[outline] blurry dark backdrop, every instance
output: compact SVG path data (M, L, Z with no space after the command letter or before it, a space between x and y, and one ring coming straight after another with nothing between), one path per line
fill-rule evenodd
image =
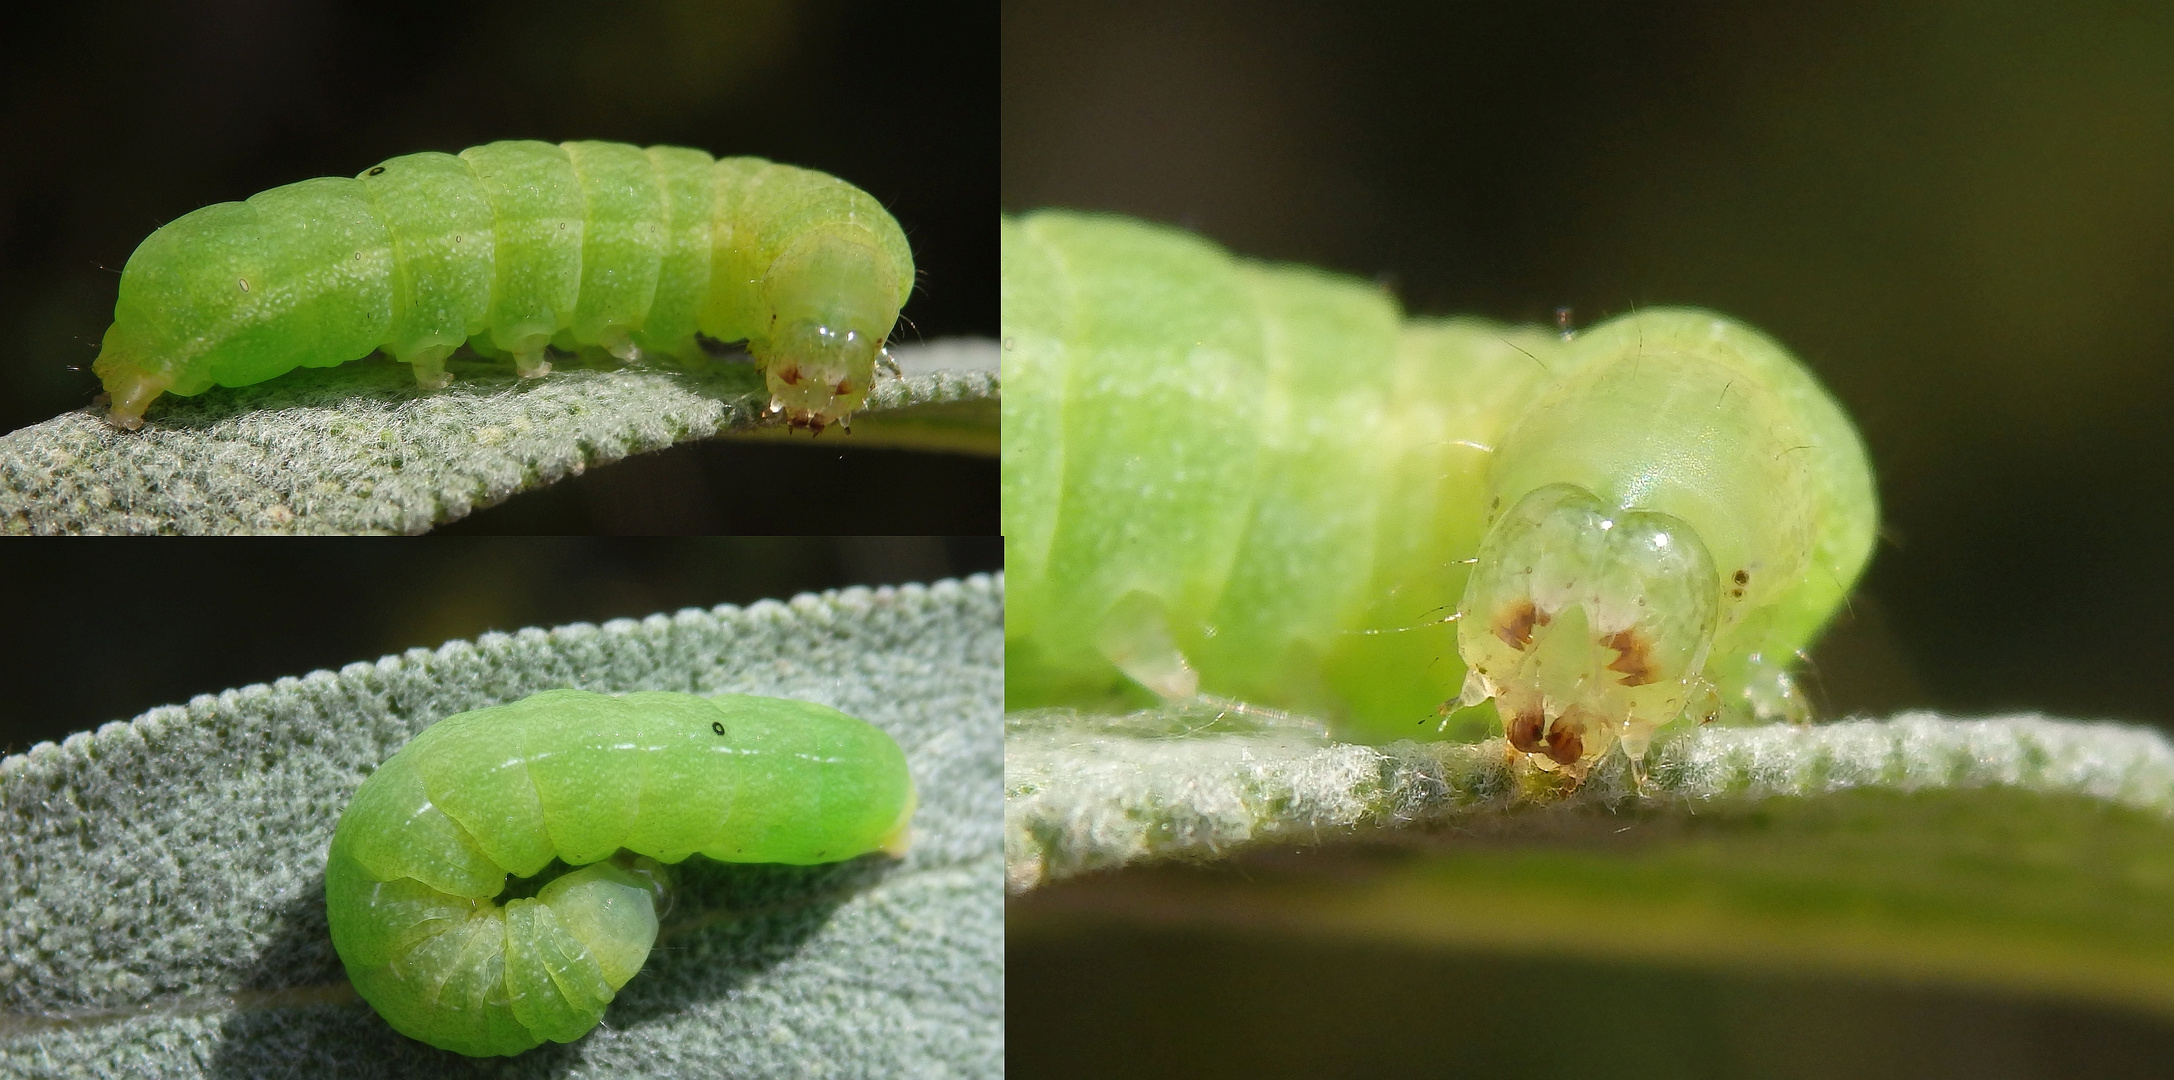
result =
M1247 255L1324 265L1390 283L1412 311L1543 321L1568 305L1581 326L1644 304L1703 304L1752 322L1796 350L1845 403L1867 437L1882 488L1886 536L1850 615L1818 654L1828 712L2040 710L2174 726L2174 560L2174 22L2174 6L1907 2L1187 3L1018 0L1003 5L1002 206L1110 209L1190 226ZM1781 973L1751 975L1473 954L1228 927L1219 932L1082 917L1034 896L1013 905L1007 953L1012 1076L2166 1076L2174 1037L2167 1021L2027 999Z
M11 430L87 404L98 386L87 366L110 319L119 268L155 227L195 208L317 175L350 176L391 155L513 138L596 138L764 156L834 173L868 190L902 222L921 273L899 341L995 332L995 251L985 224L995 178L995 10L985 2L887 4L846 0L659 0L613 5L567 0L210 0L195 2L92 2L12 7L0 22L0 430ZM854 450L830 438L795 455L715 441L641 457L476 514L467 531L587 531L994 532L996 465L990 460ZM894 493L906 476L924 480L911 522L848 498L811 501L792 524L749 516L739 503L753 475L786 489Z
M1947 3L1140 4L1009 2L1003 10L1002 204L1008 211L1055 205L1116 210L1194 227L1243 254L1324 265L1390 282L1412 311L1545 321L1563 304L1585 325L1639 304L1711 306L1763 328L1801 354L1860 423L1880 479L1887 528L1850 623L1820 656L1832 712L1926 706L1966 712L2030 708L2071 716L2174 723L2174 563L2167 554L2174 511L2174 7Z
M31 745L210 693L498 631L652 615L849 586L926 582L1001 569L1001 543L996 537L609 538L227 539L87 539L0 544L0 681L0 752L20 753Z

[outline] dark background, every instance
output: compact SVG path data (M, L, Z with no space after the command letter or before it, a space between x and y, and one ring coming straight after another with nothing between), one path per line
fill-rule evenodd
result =
M2174 9L2161 5L1908 3L1129 3L1020 1L1003 5L1002 206L1111 209L1196 228L1242 254L1328 266L1390 283L1411 310L1547 322L1565 305L1582 325L1646 304L1706 305L1751 322L1799 352L1860 423L1881 483L1885 533L1853 612L1817 655L1828 714L1930 707L1967 714L2022 709L2174 726L2174 561ZM1765 978L1291 940L1237 928L1214 935L1052 919L1009 943L1012 1075L1326 1075L1985 1076L2166 1075L2174 1032L2164 1021L2015 999L1779 975Z
M146 234L189 210L317 175L351 176L386 157L512 138L595 138L763 156L834 173L869 191L901 221L921 272L898 342L995 331L995 251L985 224L995 185L994 8L986 3L890 4L844 0L690 0L605 4L566 0L218 0L133 3L95 0L0 14L0 430L11 430L87 404L99 388L88 367L111 316L119 268ZM472 516L464 531L995 532L996 464L991 460L851 449L829 438L786 457L716 441L643 456L646 472L621 463ZM882 501L810 500L790 523L751 514L738 501L753 474L787 489L866 492ZM916 478L916 499L894 513L885 495Z
M1404 1077L1596 1080L1699 1080L1739 1076L1787 1080L1956 1080L2165 1077L2174 1054L2174 1030L2148 1016L2015 997L1784 973L1745 975L1611 962L1447 951L1396 943L1277 934L1099 926L1096 933L1007 941L1007 1077L1285 1077L1381 1080Z
M0 681L0 751L10 753L191 697L465 639L487 632L632 618L848 586L925 582L1002 569L1001 542L995 537L788 537L700 538L130 539L80 539L0 544Z

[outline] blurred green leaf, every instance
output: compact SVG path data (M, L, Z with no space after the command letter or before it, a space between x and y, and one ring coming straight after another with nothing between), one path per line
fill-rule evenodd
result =
M592 1033L569 1045L548 1044L490 1070L499 1076L867 1075L1001 1076L1003 1065L1002 893L998 881L1002 578L981 577L926 586L852 590L751 605L498 635L201 697L0 761L0 1076L406 1077L477 1074L475 1061L398 1036L355 995L328 940L322 895L323 857L339 812L364 775L422 728L450 714L565 685L603 691L751 692L823 701L878 724L903 745L922 797L912 851L898 864L872 858L820 867L730 866L694 858L683 864L658 947Z
M1481 744L1401 743L1379 748L1329 742L1301 727L1187 708L1115 719L1041 713L1012 719L1007 758L1007 864L1010 889L1023 893L1084 872L1156 860L1207 861L1243 853L1224 873L1094 875L1036 896L1011 928L1020 934L1059 914L1345 938L1768 970L1825 971L2041 991L2174 1012L2174 747L2153 730L2022 717L1963 721L1922 714L1812 727L1700 728L1654 748L1648 782L1636 789L1620 755L1569 796L1496 740Z
M304 369L256 386L216 389L194 398L161 398L143 431L122 433L102 422L102 407L90 407L0 436L0 531L15 533L415 533L625 456L711 436L763 428L767 397L751 364L718 363L698 372L570 367L540 379L520 380L506 364L456 360L447 365L457 379L443 391L420 391L406 365L377 357L328 369ZM862 415L875 423L870 445L994 453L996 410L959 408L998 395L995 343L962 339L896 349L904 378L879 380ZM819 438L856 438L836 431Z

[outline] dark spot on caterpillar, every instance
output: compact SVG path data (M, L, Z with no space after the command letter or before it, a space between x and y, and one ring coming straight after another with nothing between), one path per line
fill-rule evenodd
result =
M1609 637L1604 644L1618 652L1618 657L1607 665L1608 669L1622 673L1624 677L1621 681L1624 686L1644 685L1656 681L1651 669L1649 646L1634 629L1627 628Z
M1734 581L1736 585L1741 586L1747 585L1750 578L1748 570L1740 569L1734 573Z
M778 378L787 385L797 385L802 376L796 364L782 368L777 372Z
M752 356L747 353L745 339L725 341L698 333L696 339L698 346L710 357L752 362Z
M1506 737L1512 747L1522 752L1531 753L1539 752L1542 744L1541 731L1544 721L1542 715L1538 710L1514 716L1506 728Z
M1742 598L1744 594L1744 590L1741 588L1736 588L1731 591L1732 598Z
M720 736L726 735L726 730L721 721L713 721L711 726L714 733Z
M1495 621L1494 632L1502 640L1513 648L1523 650L1531 643L1531 632L1536 622L1540 622L1539 614L1531 600L1524 600L1513 606Z
M238 285L241 291L245 293L249 291L249 285L245 277L238 280Z
M1575 764L1582 756L1582 740L1578 733L1559 722L1546 734L1546 755L1560 765L1567 766Z
M843 396L849 394L851 385L849 379L842 379L833 386L833 391L836 395Z
M385 173L385 168L382 165L370 168L365 175L369 176L377 176Z

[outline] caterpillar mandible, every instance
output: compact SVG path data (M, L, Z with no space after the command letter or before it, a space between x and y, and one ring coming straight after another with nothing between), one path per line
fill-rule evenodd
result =
M1618 743L1636 763L1659 728L1676 720L1804 718L1808 711L1790 670L1862 573L1877 531L1876 496L1863 444L1841 408L1779 344L1718 314L1688 309L1639 310L1574 336L1463 319L1406 319L1384 289L1336 274L1238 259L1192 234L1111 216L1048 211L1002 220L1003 530L1007 538L1007 708L1093 703L1150 690L1167 699L1203 692L1329 716L1339 736L1372 742L1427 735L1454 721L1466 737L1485 733L1486 712L1450 713L1491 700L1512 751L1576 778Z
M443 361L464 342L487 357L511 358L523 377L548 374L547 349L599 348L624 361L649 353L699 360L698 333L719 341L744 341L765 375L772 411L813 432L846 419L865 399L887 336L914 283L911 252L897 222L867 193L826 174L749 157L715 159L696 149L600 142L503 141L452 154L428 152L392 158L352 179L314 178L190 212L156 230L129 257L122 274L114 319L93 365L111 399L109 422L133 431L157 396L258 383L299 367L332 367L383 350L413 368L419 386L436 389L449 383Z
M326 858L325 895L333 943L356 989L398 1032L470 1056L513 1055L550 1040L569 1043L594 1027L618 990L640 969L657 934L657 905L667 886L664 867L698 853L719 861L817 864L879 851L902 855L916 799L902 750L881 729L825 706L787 699L646 692L615 697L572 690L556 690L446 718L419 734L366 778L341 816ZM529 880L501 905L510 877Z

